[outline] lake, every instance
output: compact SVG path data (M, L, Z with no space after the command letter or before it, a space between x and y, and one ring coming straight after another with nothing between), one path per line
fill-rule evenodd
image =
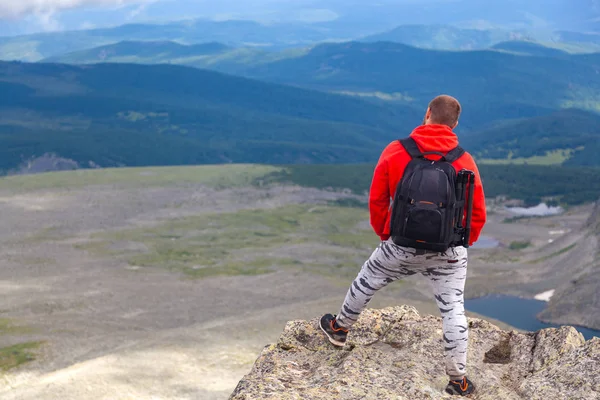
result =
M471 248L476 249L490 249L498 247L500 244L500 242L494 238L483 235L481 235L478 240Z
M469 311L501 321L516 328L529 331L536 331L546 328L555 328L561 325L549 324L539 321L535 316L546 308L547 303L543 301L531 299L525 299L512 296L500 295L491 295L465 301L465 308ZM594 337L600 337L600 331L590 329L581 327L575 327L588 340Z

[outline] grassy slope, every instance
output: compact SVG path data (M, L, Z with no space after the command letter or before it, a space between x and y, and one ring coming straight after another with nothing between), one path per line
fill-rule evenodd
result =
M358 226L368 217L365 209L356 209L337 206L289 205L284 207L266 210L247 210L229 213L208 214L169 221L150 228L131 229L94 235L91 242L79 246L80 249L114 257L121 257L133 267L165 268L183 272L192 277L199 278L217 275L253 275L268 272L274 267L291 267L318 271L323 265L319 258L336 260L328 270L335 274L356 263L357 252L376 244L376 239L368 228ZM115 242L141 244L147 252L115 250ZM311 257L302 257L297 254L305 252L311 248ZM281 252L284 247L290 247L290 252ZM232 248L231 242L237 244Z
M159 222L155 225L95 233L87 241L75 245L80 250L121 260L135 269L150 268L165 268L183 273L192 278L200 278L218 275L252 275L265 273L277 268L290 268L327 274L350 276L355 272L354 266L367 256L377 241L367 224L368 214L366 205L351 199L334 203L286 205L270 209L256 209L202 214ZM95 185L121 187L148 187L194 183L216 188L226 188L290 183L308 187L339 189L350 189L360 194L369 188L373 165L325 166L291 166L279 167L252 165L117 169L78 171L6 178L0 179L0 190L14 192L27 192L48 188L75 189L85 187L92 189ZM580 170L576 176L569 168L503 167L480 165L487 196L506 194L512 197L529 199L533 196L557 196L567 204L596 200L600 192L600 181L592 179L598 175L598 169ZM25 348L6 350L19 350L21 355L7 358L9 364L28 356Z
M0 190L7 190L13 193L50 188L74 188L92 185L101 185L147 187L193 183L218 188L289 183L307 187L338 190L347 189L357 194L364 194L368 192L371 182L374 164L330 165L243 165L237 164L184 167L123 168L113 169L85 170L5 177L0 179ZM566 204L580 204L584 202L596 201L600 195L600 167L579 167L516 165L492 165L479 163L479 169L484 181L486 196L491 198L502 195L520 199L539 199L543 197L556 197Z
M154 225L93 234L88 242L76 244L77 249L122 260L133 268L167 268L197 278L219 275L251 275L265 273L277 268L290 268L339 275L355 273L354 266L368 255L376 241L368 225L368 213L366 205L356 201L342 201L334 203L287 205L271 209L208 213L160 222ZM373 165L325 166L290 166L230 165L222 166L111 169L78 171L4 178L0 180L0 190L13 192L27 192L49 188L75 189L85 187L92 189L95 185L121 187L148 187L194 183L222 189L237 187L292 183L308 187L339 189L350 189L360 194L369 188ZM597 175L598 169L584 170L582 174L574 177L570 169L552 169L529 167L497 167L482 165L481 170L488 196L503 194L519 198L530 196L556 195L568 204L595 200L600 193L600 182L592 183L589 178ZM578 186L583 182L587 183L587 193ZM235 248L230 247L232 240L236 242ZM540 182L553 182L553 184L535 184Z
M320 204L289 204L273 208L234 211L220 210L208 211L198 215L164 221L149 226L113 231L102 231L90 236L90 241L75 245L80 250L121 260L133 268L166 268L197 278L219 275L251 275L265 273L277 268L291 268L337 275L355 273L355 267L372 249L378 240L363 222L369 217L363 204L356 208L349 207L358 203L341 204L324 202ZM75 171L25 176L7 177L0 179L0 191L14 193L29 193L41 190L76 190L84 187L92 191L95 186L133 189L194 184L220 189L247 187L259 187L273 182L273 177L284 172L281 167L254 165L228 165L224 166L133 168ZM42 233L36 240L52 240ZM285 252L274 250L283 248L290 250ZM147 249L140 253L139 248Z
M5 372L18 367L35 359L35 350L40 347L42 343L38 342L27 342L2 348L0 348L0 372Z
M225 188L245 186L256 184L263 178L282 171L282 167L252 164L237 164L233 165L215 165L163 167L91 169L65 172L58 172L21 176L9 176L0 178L0 190L8 191L15 193L46 189L79 188L90 185L110 185L116 187L151 187L186 184L199 184L214 188Z
M0 375L5 372L18 367L26 363L33 361L36 357L36 350L43 344L41 342L30 341L0 348ZM0 318L0 339L4 336L17 336L22 337L32 333L32 329L22 326L17 325L11 320L3 318Z

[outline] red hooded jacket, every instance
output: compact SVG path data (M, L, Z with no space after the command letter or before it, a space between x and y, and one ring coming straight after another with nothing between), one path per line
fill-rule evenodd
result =
M370 192L369 208L370 212L370 222L376 234L383 240L387 240L390 236L391 202L396 191L397 186L401 180L405 169L411 158L399 141L394 141L384 150L375 169ZM414 139L422 152L433 151L445 153L455 148L459 143L458 139L449 126L432 124L419 126L409 136ZM475 183L471 226L470 245L474 244L478 239L487 217L486 213L485 198L482 183L478 169L474 160L469 153L465 154L452 164L456 171L467 169L475 172ZM439 156L432 155L426 157L439 160Z

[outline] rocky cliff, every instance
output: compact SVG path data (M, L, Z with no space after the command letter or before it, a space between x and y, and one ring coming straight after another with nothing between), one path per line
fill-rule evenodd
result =
M538 316L541 320L554 323L580 325L600 331L600 201L598 201L585 226L585 235L579 240L567 259L558 266L563 274L568 275L568 279L564 279L562 283L557 288L546 309Z
M289 322L277 343L265 348L249 374L240 381L229 400L342 399L438 399L453 398L442 392L448 380L444 375L444 362L441 319L433 316L420 316L413 307L403 306L378 310L368 310L363 313L343 349L336 348L327 341L318 327L318 320ZM470 319L469 376L477 386L477 392L470 397L483 400L540 399L600 399L600 338L587 341L574 328L548 329L533 333L507 332L483 320Z

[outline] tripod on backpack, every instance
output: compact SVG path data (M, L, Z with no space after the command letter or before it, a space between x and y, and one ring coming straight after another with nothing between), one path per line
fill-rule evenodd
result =
M473 171L463 169L457 173L456 190L456 195L455 224L455 232L457 239L457 244L464 246L466 248L470 247L471 220L472 216L474 190L475 182L475 175ZM465 200L466 202L466 216L464 215L465 207Z

